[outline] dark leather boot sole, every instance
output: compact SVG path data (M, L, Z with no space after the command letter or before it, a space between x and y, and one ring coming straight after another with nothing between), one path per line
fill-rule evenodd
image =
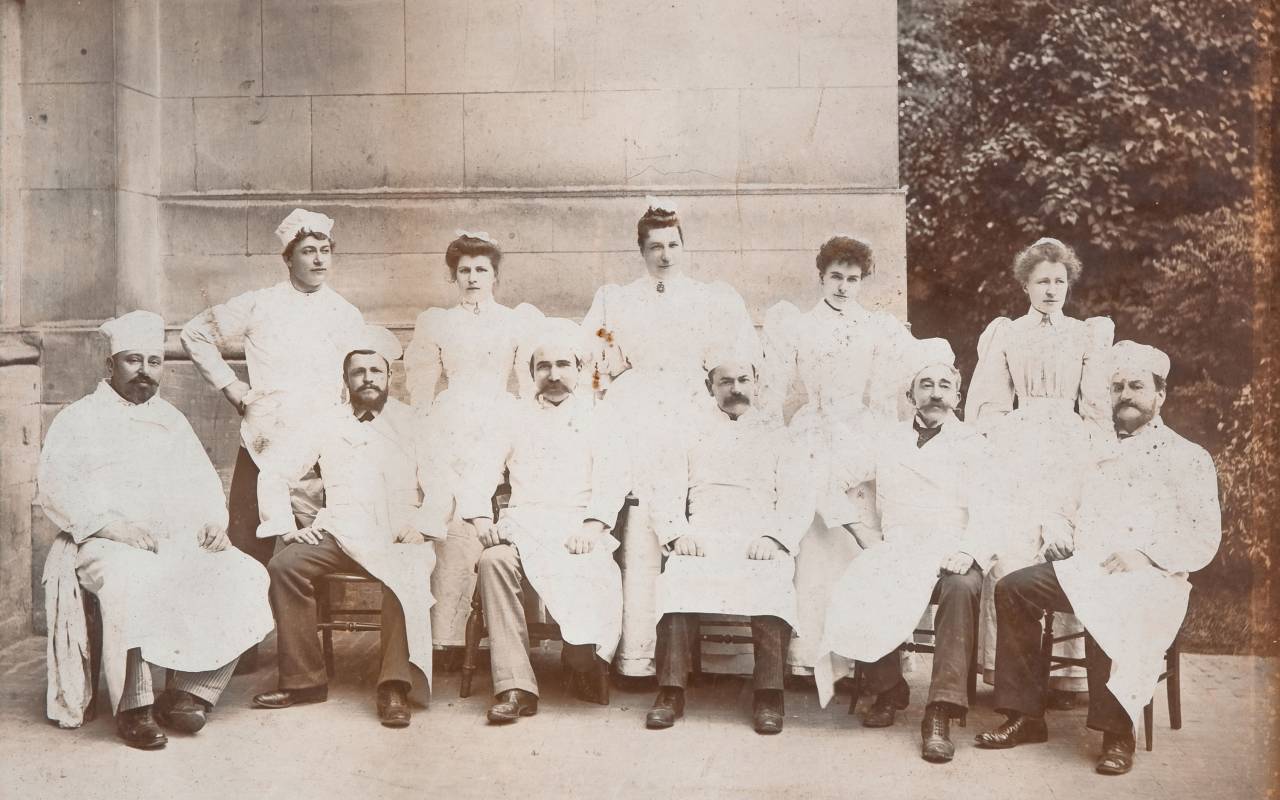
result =
M922 742L922 758L926 761L932 763L948 763L954 758L955 746L949 739L934 738Z
M394 729L401 729L409 727L411 723L411 715L407 709L400 709L399 708L379 712L379 720L382 726Z
M303 704L319 703L327 701L327 686L296 690L279 690L258 694L252 700L252 705L257 708L272 709L281 709Z
M754 714L753 725L754 729L758 734L767 735L775 735L781 733L784 727L782 714L776 711L766 710Z

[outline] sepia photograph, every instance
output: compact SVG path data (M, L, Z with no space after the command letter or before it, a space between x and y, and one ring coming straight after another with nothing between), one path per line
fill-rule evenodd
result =
M1277 426L1275 7L1256 0L215 0L0 0L0 798L846 798L1280 798L1280 430Z

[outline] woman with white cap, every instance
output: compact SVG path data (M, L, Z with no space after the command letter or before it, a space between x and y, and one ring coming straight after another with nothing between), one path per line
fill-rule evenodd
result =
M182 329L180 339L197 370L215 389L219 390L244 418L241 427L241 443L230 486L228 535L233 544L265 565L271 558L275 541L256 537L259 520L257 485L259 472L275 454L289 451L292 432L343 399L342 363L347 343L364 328L361 312L326 285L334 269L333 219L323 214L295 208L274 231L282 246L282 259L288 271L288 278L268 288L246 292L199 314ZM240 380L220 351L242 337L249 382Z
M489 233L458 231L444 254L450 282L456 285L458 300L454 306L427 309L418 316L412 340L405 353L407 385L413 406L421 417L431 473L424 477L426 500L447 539L437 548L438 562L432 576L432 588L437 601L431 612L436 646L461 648L465 643L465 628L475 584L475 568L483 549L473 528L457 517L456 504L460 480L474 468L473 461L494 420L509 413L513 399L509 391L513 368L522 397L530 384L529 367L516 365L518 347L544 318L542 313L527 302L510 308L493 299L504 254ZM437 385L443 376L446 387L437 393Z
M793 382L799 381L807 400L790 418L790 430L808 439L816 466L815 476L823 485L816 511L819 517L802 540L796 562L799 626L787 660L794 672L806 672L814 666L832 585L862 546L878 539L874 483L852 486L826 485L833 441L838 439L866 449L881 430L898 422L903 350L915 343L905 324L885 311L867 309L858 300L864 283L874 272L874 255L870 244L856 237L837 235L822 244L815 259L822 296L811 309L803 313L787 301L778 302L766 313L764 327L766 361L762 376L762 402L768 412L781 418Z
M1093 435L1112 435L1106 358L1114 336L1114 323L1103 316L1080 320L1062 313L1071 287L1083 270L1075 251L1056 239L1042 238L1020 252L1014 260L1013 274L1029 298L1029 312L1015 319L1000 317L991 322L978 340L979 360L971 382L965 417L988 435L994 459L1002 472L997 557L985 580L979 647L987 682L993 679L995 648L994 584L1008 572L1042 561L1063 559L1070 555L1071 530ZM1054 676L1053 688L1062 691L1085 691L1082 670ZM1079 632L1076 618L1059 615L1058 634ZM1083 655L1083 640L1067 641L1066 653Z
M647 272L629 284L600 286L581 325L596 336L594 385L627 426L626 435L632 458L633 493L639 504L629 516L622 542L624 608L623 633L616 661L620 674L636 677L653 675L657 622L654 583L661 569L661 549L648 517L649 504L663 475L671 473L663 464L679 452L680 428L695 410L711 404L705 385L707 355L737 346L759 350L758 338L742 297L725 282L701 282L684 274L685 248L682 225L673 202L651 197L637 225L637 242Z

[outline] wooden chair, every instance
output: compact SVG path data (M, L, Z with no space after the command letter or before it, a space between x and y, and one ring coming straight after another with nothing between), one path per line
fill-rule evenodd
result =
M363 586L381 587L381 583L367 574L338 572L323 575L316 579L315 584L317 603L317 629L321 632L324 657L327 675L331 678L335 675L335 669L332 636L334 630L350 632L363 631L381 631L380 617L381 613L381 603L376 607L345 605L334 606L332 594L336 588L346 593L349 588ZM338 614L349 619L337 619ZM354 620L348 617L364 618Z
M1182 726L1180 695L1180 643L1176 637L1165 653L1166 667L1157 680L1165 681L1171 730L1180 730ZM1046 612L1044 619L1044 631L1042 636L1041 657L1047 674L1051 675L1053 671L1074 666L1087 668L1086 659L1053 655L1053 647L1059 643L1088 636L1084 631L1059 637L1054 635L1053 624L1054 612ZM1148 752L1153 750L1154 713L1154 697L1143 709L1145 748Z

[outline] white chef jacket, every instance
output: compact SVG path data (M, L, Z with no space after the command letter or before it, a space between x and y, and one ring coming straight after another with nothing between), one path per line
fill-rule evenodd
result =
M658 614L685 612L779 617L795 627L796 615L793 556L812 516L813 491L808 480L805 449L790 443L786 427L754 408L733 421L717 408L706 412L696 421L691 441L686 446L685 470L672 476L655 509L655 528L660 544L668 547L679 537L691 534L701 542L705 556L669 556L658 581ZM746 556L751 542L765 535L784 547L772 560L753 561Z
M251 389L245 399L246 409L241 429L242 442L260 468L273 445L282 445L298 428L313 424L313 416L342 401L344 390L342 363L350 342L364 330L361 312L326 285L311 293L299 291L287 280L268 288L247 292L206 310L187 323L179 336L198 371L219 392L237 378L219 350L233 340L242 336Z
M823 706L832 696L834 682L848 672L844 659L874 662L908 639L929 604L943 558L960 551L971 556L979 568L985 568L993 552L985 508L989 503L990 488L982 481L989 472L989 456L984 436L949 414L940 431L922 447L917 447L918 435L911 422L901 423L885 433L872 451L847 451L844 467L854 473L851 480L874 478L884 538L853 561L833 590L814 676Z
M395 536L407 528L434 538L440 535L421 508L420 463L427 456L417 445L413 412L401 402L389 397L383 409L371 422L359 422L349 405L333 408L327 417L310 429L295 474L265 470L259 475L258 498L262 520L258 529L258 537L278 536L296 529L289 493L289 484L318 461L326 501L311 526L333 535L344 552L395 593L403 608L411 661L430 679L432 646L429 611L434 601L430 589L430 577L436 561L431 543L395 543Z
M1221 518L1215 466L1206 451L1168 428L1158 416L1130 437L1108 443L1087 479L1075 530L1075 548L1072 556L1053 565L1065 593L1082 624L1113 662L1108 688L1134 720L1151 697L1163 667L1163 655L1179 631L1186 612L1190 589L1187 574L1206 566L1216 554L1221 538ZM1107 574L1100 566L1111 554L1132 549L1140 550L1155 563L1130 572Z
M130 403L103 380L93 392L57 414L45 437L38 470L39 502L48 517L78 549L74 564L82 582L97 595L103 615L103 664L114 709L118 705L123 687L127 651L139 647L144 660L157 666L192 672L219 669L272 630L273 622L267 599L268 575L260 564L234 548L214 553L200 548L198 537L204 525L226 529L227 513L221 481L185 416L158 395L141 404ZM105 524L123 520L146 528L157 542L155 553L94 536ZM59 613L75 613L70 604L60 604ZM56 550L69 555L65 544Z
M590 399L572 395L557 406L538 399L523 401L509 418L493 420L492 449L465 480L460 498L461 515L467 519L492 516L491 498L505 468L510 474L511 497L507 508L500 513L499 531L518 551L524 573L560 627L563 640L571 644L594 644L601 659L611 661L622 631L622 592L620 572L612 556L619 543L613 536L602 536L587 554L571 554L563 545L588 520L597 520L612 530L629 488L628 463L619 426L607 406L594 406Z

